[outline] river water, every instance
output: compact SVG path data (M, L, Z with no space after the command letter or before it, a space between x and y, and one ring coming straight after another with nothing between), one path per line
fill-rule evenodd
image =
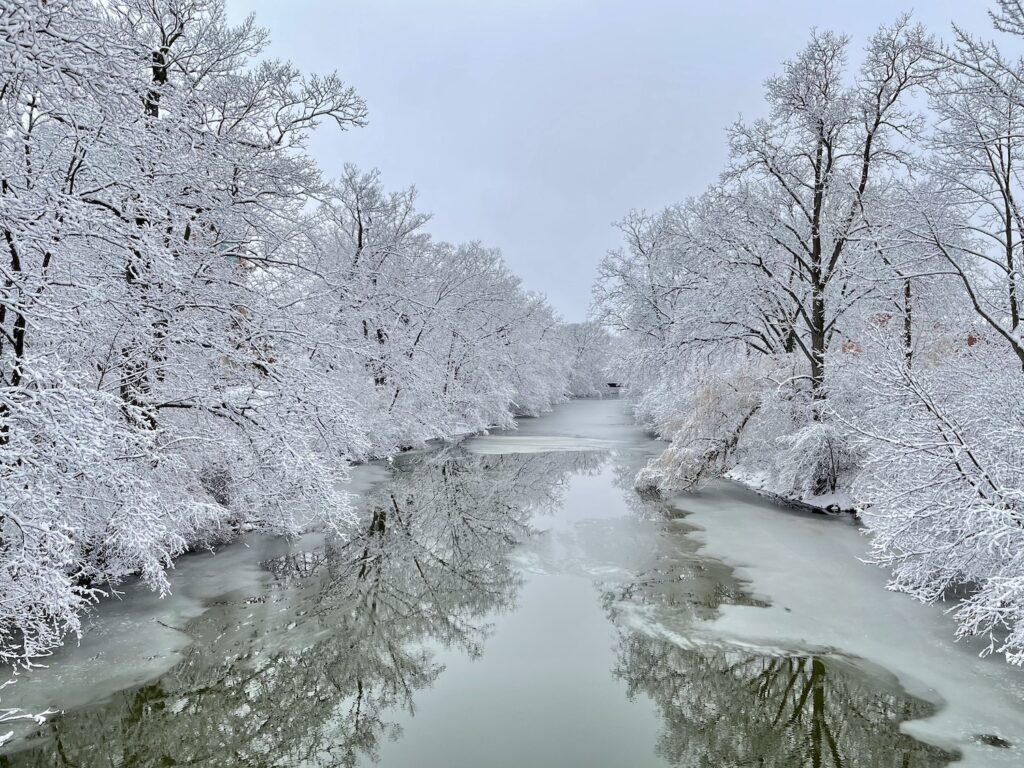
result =
M63 710L40 726L15 725L0 766L382 766L386 768L469 768L707 766L926 768L962 758L974 765L1021 765L1016 739L1024 729L1020 676L997 660L977 660L975 648L953 645L942 613L882 590L884 576L856 559L864 537L846 522L795 515L725 486L669 502L639 498L630 487L635 470L664 447L633 426L621 401L571 402L540 418L521 420L519 429L401 456L392 467L361 467L353 485L360 491L359 532L344 542L311 535L292 543L256 536L212 554L187 555L174 568L172 597L160 600L135 584L97 609L80 644L59 650L44 669L22 674L4 693L4 706ZM912 646L893 656L889 643ZM886 635L894 622L905 635ZM768 530L785 539L783 552ZM793 589L803 579L817 588Z

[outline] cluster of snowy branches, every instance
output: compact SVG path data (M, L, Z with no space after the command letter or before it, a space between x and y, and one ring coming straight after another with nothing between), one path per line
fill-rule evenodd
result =
M352 511L343 483L349 463L459 433L510 425L516 413L536 413L570 393L568 345L577 346L579 332L562 324L542 298L526 292L496 251L474 243L455 245L431 239L411 191L387 192L375 174L346 167L341 179L326 181L305 151L307 136L319 124L359 127L367 117L363 99L335 76L305 76L287 63L260 58L268 35L251 20L229 26L221 0L15 0L0 5L0 606L0 660L26 660L45 652L78 626L78 611L128 574L139 573L155 590L166 590L164 571L177 553L253 527L289 534L316 523L345 533Z
M609 384L613 383L608 364L612 354L612 336L599 322L591 321L566 324L564 332L567 352L570 356L570 369L567 390L568 394L574 397L601 397L608 392Z
M594 295L601 320L618 333L619 367L628 372L639 415L673 445L641 473L637 483L660 489L684 488L725 473L793 497L856 506L871 530L876 559L893 568L893 586L927 601L962 596L955 608L961 635L984 635L1014 663L1024 662L1024 358L1021 318L1021 265L1024 260L1021 170L1024 157L1024 60L954 27L952 38L943 42L903 17L873 35L854 69L847 37L816 30L805 48L765 84L765 117L729 128L729 166L702 196L653 214L633 212L620 223L626 243L604 259ZM1002 0L992 16L996 30L1018 47L1024 34L1024 3Z

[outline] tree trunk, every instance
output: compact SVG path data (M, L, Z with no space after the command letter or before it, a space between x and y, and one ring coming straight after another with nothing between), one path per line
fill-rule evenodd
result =
M826 316L824 288L816 283L813 287L810 332L810 354L812 399L817 402L823 401L826 397L825 388ZM817 421L820 417L820 408L815 408L814 417Z
M912 305L912 287L910 278L904 279L904 286L903 297L904 301L903 314L903 341L905 362L908 368L912 366L913 352Z

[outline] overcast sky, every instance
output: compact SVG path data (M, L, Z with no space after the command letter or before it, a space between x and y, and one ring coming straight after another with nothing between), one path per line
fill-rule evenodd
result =
M886 0L507 0L226 0L235 20L251 12L271 33L270 56L289 59L306 71L336 71L368 101L370 124L345 134L323 126L310 145L328 176L337 176L344 162L379 168L388 187L418 186L421 208L434 214L430 230L441 239L478 240L499 248L530 289L543 292L566 319L585 318L597 262L618 239L610 224L632 208L655 209L700 192L716 178L725 161L725 127L738 117L762 115L762 82L803 46L813 25L851 35L854 58L878 23L892 21L898 10L910 10L932 30L948 36L950 20L990 37L986 0L918 0L917 6Z

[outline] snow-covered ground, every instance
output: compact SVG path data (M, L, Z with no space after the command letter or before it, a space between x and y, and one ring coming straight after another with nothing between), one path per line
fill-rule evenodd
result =
M855 503L850 493L844 490L818 495L805 494L797 498L786 499L785 497L779 497L771 490L770 473L763 471L753 471L737 467L726 473L725 477L771 498L775 497L794 502L798 506L803 505L817 509L823 512L845 512L852 513L855 507Z

